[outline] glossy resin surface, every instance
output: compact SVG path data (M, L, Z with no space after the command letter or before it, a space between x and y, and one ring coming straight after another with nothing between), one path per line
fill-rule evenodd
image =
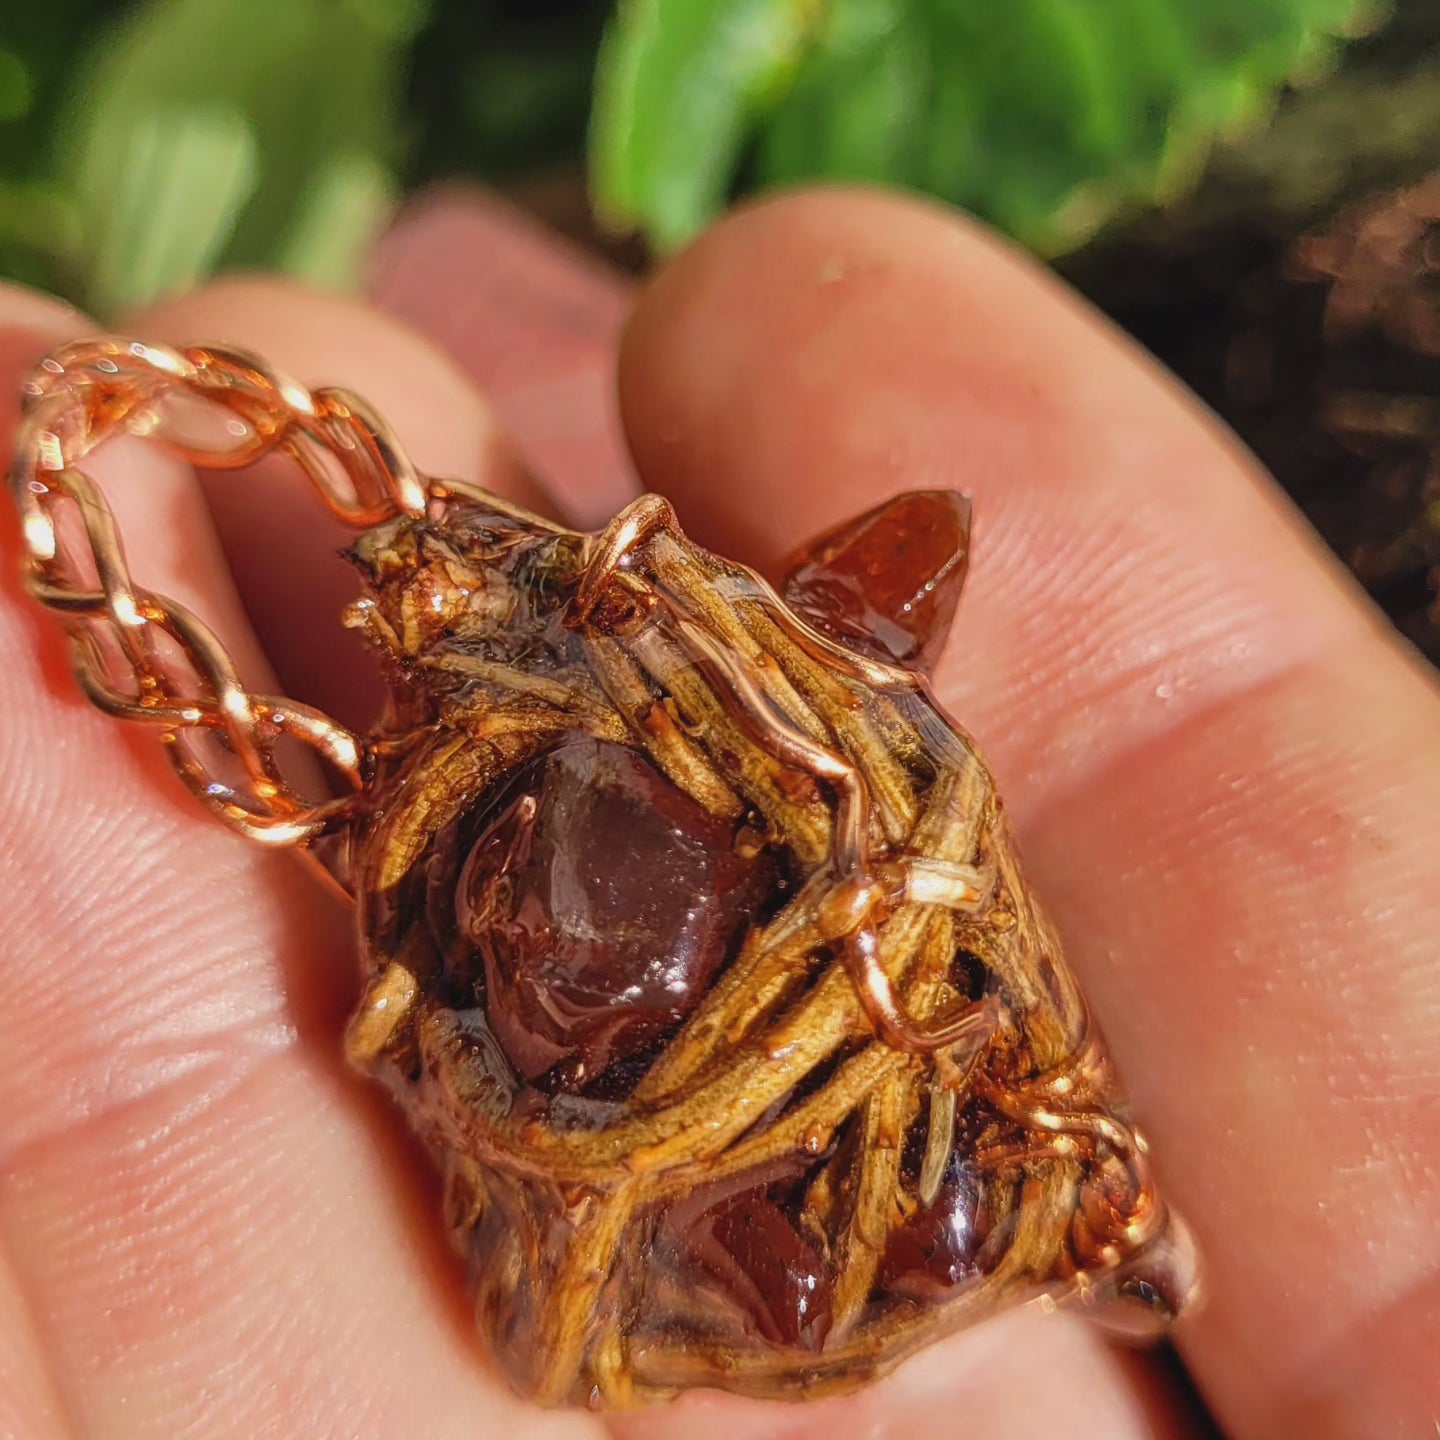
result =
M469 1267L479 1325L511 1382L543 1403L632 1404L699 1384L782 1398L856 1384L957 1325L1038 1294L1114 1304L1142 1324L1170 1318L1194 1286L1186 1240L1155 1191L1143 1145L1125 1120L1110 1066L1049 926L1025 884L998 794L971 741L936 707L920 678L944 643L968 562L968 504L948 491L902 496L798 555L780 592L685 540L662 502L646 501L599 538L585 537L458 499L428 521L399 520L366 535L355 551L371 590L354 612L385 658L395 693L357 861L367 992L350 1031L351 1057L386 1082L444 1169L447 1224Z

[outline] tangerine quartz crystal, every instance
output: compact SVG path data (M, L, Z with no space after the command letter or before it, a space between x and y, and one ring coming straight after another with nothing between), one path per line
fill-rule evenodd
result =
M597 539L457 497L440 517L398 519L364 535L353 552L370 588L351 616L372 635L394 684L366 816L356 828L366 993L349 1032L350 1055L394 1093L443 1170L446 1223L468 1266L480 1330L515 1388L545 1404L632 1405L700 1385L781 1398L854 1387L936 1337L1011 1304L1041 1297L1095 1307L1129 1328L1164 1325L1195 1287L1187 1234L1157 1194L1143 1143L1128 1122L1105 1049L1022 874L1000 800L973 743L938 710L922 679L944 644L969 559L969 503L949 491L904 495L818 541L794 560L780 592L687 541L663 502L647 496Z

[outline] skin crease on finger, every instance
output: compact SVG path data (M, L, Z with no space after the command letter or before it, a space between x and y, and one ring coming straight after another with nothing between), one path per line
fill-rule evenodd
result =
M921 203L847 192L803 195L756 206L713 231L657 279L631 325L621 362L622 407L640 472L708 542L769 567L803 537L902 488L954 485L975 497L973 578L936 688L995 763L1035 877L1114 1045L1170 1194L1195 1226L1208 1259L1210 1304L1180 1337L1183 1352L1225 1427L1238 1436L1428 1436L1440 1414L1436 1297L1440 1290L1440 975L1435 942L1440 887L1440 710L1434 682L1356 595L1237 446L1199 407L1057 283L974 227Z

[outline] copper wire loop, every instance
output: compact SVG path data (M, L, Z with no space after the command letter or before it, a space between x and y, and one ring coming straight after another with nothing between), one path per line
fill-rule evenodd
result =
M138 586L130 572L112 513L93 481L77 466L108 440L127 434L155 437L192 464L225 469L243 467L274 451L292 455L336 517L361 528L400 514L424 515L428 489L388 426L361 399L340 388L309 390L242 351L200 346L180 349L117 337L101 337L68 344L49 355L28 378L10 482L22 519L29 593L64 620L76 677L91 701L111 715L159 726L175 771L206 808L252 839L274 846L306 844L348 808L349 797L310 799L296 791L281 773L274 751L286 735L325 760L356 790L362 784L363 750L357 736L334 720L295 701L251 693L243 686L223 645L205 624L179 603ZM180 435L175 410L186 402L221 418L213 444ZM243 777L235 784L192 743L203 732L219 739Z

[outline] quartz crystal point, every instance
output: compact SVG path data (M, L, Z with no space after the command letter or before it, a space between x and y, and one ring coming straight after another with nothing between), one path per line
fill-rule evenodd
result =
M950 631L968 569L971 507L968 499L952 490L905 493L817 539L792 560L782 595L791 608L823 632L863 652L891 659L928 675L932 673Z
M1048 925L1023 880L999 798L977 752L902 667L928 673L945 641L968 563L969 502L947 491L904 495L819 540L793 562L780 599L748 573L689 544L662 508L599 541L457 500L441 518L395 521L365 535L354 553L370 587L353 616L374 638L394 685L358 872L367 992L350 1030L350 1055L394 1092L443 1169L448 1227L469 1266L478 1322L510 1382L542 1403L631 1405L701 1384L779 1398L853 1387L955 1327L1042 1294L1159 1325L1181 1308L1195 1280L1184 1231L1159 1198L1100 1041Z

